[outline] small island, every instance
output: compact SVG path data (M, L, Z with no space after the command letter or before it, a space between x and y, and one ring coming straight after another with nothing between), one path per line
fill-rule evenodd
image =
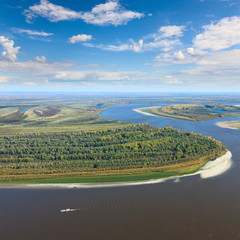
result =
M225 121L217 122L216 124L218 127L231 129L235 129L239 130L240 128L240 122L239 120L237 121Z
M183 104L179 105L170 105L159 107L154 107L135 109L135 111L145 114L147 114L167 117L190 121L201 121L222 118L231 117L240 115L240 107L238 106L233 105L211 104Z

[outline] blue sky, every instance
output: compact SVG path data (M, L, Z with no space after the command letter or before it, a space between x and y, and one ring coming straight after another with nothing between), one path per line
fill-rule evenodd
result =
M108 1L100 0L79 1L69 0L1 0L0 5L0 91L42 91L115 92L188 92L211 91L209 92L240 91L240 2L236 0L185 0L181 1L173 0L112 0Z

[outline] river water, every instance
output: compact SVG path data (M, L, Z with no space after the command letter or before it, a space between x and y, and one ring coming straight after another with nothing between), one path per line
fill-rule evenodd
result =
M47 239L56 240L67 239L71 240L80 239L116 240L131 239L151 239L166 240L170 239L197 240L213 239L224 240L240 239L240 131L220 128L215 125L218 120L214 120L199 122L190 122L174 119L159 117L146 116L133 111L134 108L149 106L141 104L142 105L121 105L104 110L100 115L110 118L135 123L143 123L147 122L153 126L159 127L172 126L183 130L192 131L206 135L222 141L233 154L234 167L223 175L209 179L201 179L197 176L181 178L180 182L169 181L162 183L147 185L90 189L49 189L45 190L23 189L0 189L0 240L7 240L29 240ZM60 209L78 209L73 212L60 213ZM240 119L240 117L235 117L230 120ZM220 119L225 121L229 119Z

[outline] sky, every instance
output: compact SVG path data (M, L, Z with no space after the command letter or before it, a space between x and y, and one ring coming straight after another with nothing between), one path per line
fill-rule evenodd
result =
M102 0L0 0L0 92L145 92L240 92L240 0L111 0L107 1Z

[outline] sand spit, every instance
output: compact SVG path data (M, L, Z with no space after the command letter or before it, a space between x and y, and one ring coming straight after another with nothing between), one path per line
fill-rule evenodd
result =
M235 125L239 124L237 125L240 126L240 121L220 121L222 122L217 122L216 124L218 127L232 129L238 129L237 126L233 126Z
M144 112L141 110L152 108L156 108L156 106L154 107L140 108L133 109L134 111L139 113L142 114L150 116L157 116L157 115L145 112Z
M132 186L161 183L172 179L175 183L179 183L181 178L190 176L199 175L203 179L214 177L222 174L231 168L232 164L232 158L231 160L232 155L230 151L227 151L227 153L220 157L212 161L210 161L205 165L197 172L192 174L188 174L184 175L158 179L143 181L127 182L105 183L68 183L50 184L52 183L46 184L0 184L0 189L71 189L75 188L79 189L90 188L98 188L113 187Z
M220 175L226 171L231 168L233 162L232 161L232 155L230 151L227 152L227 153L213 161L210 161L199 170L201 178L209 178L214 177Z

